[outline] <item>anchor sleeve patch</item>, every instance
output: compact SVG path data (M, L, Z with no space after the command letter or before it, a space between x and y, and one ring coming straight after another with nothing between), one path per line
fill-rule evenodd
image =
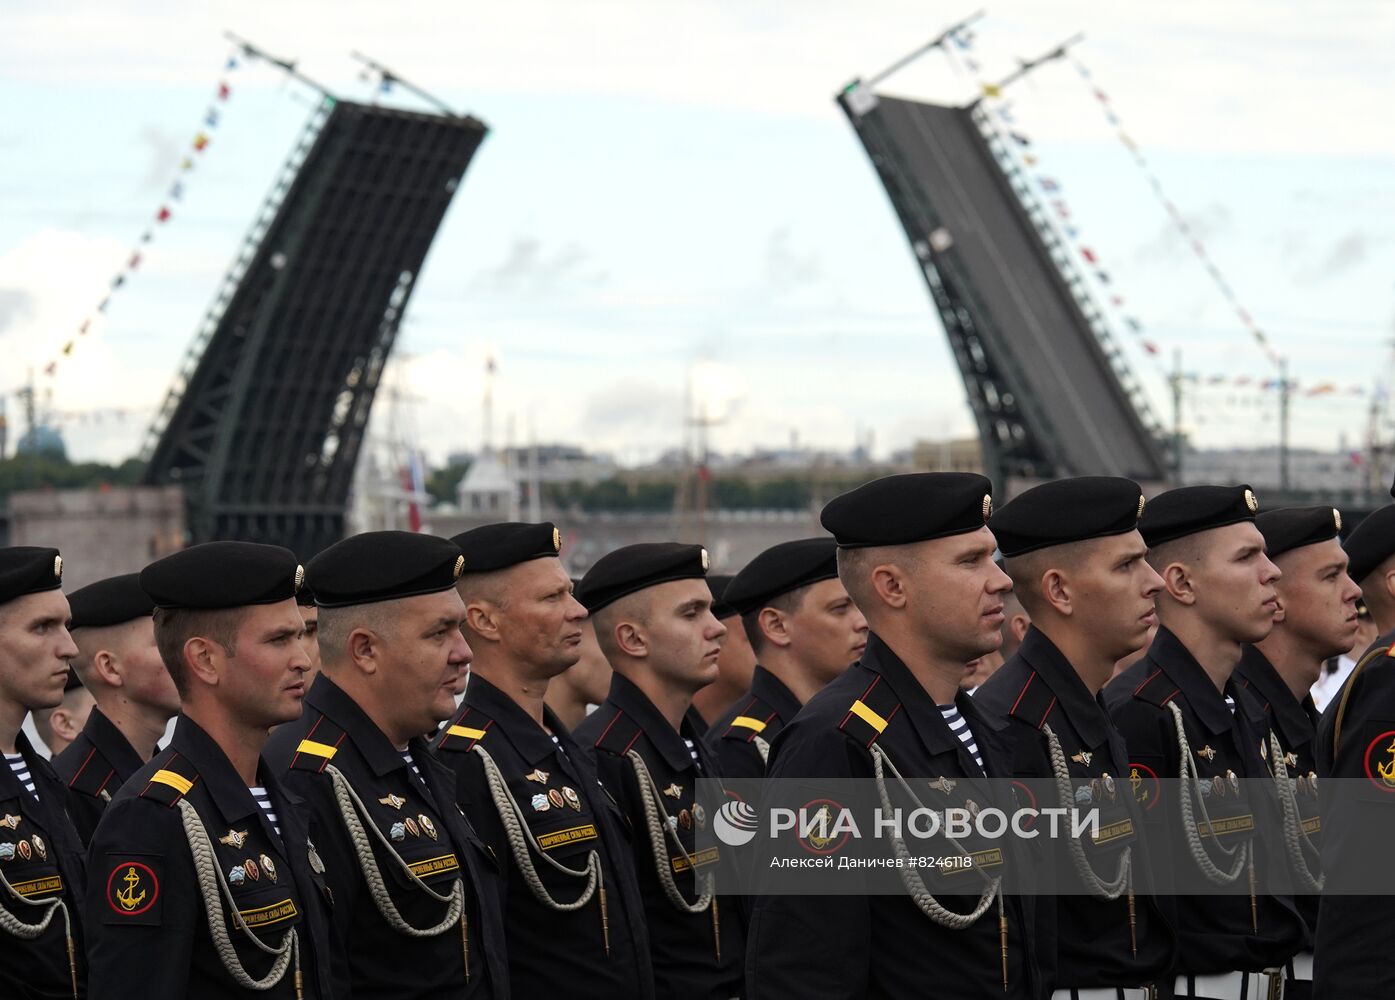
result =
M1364 775L1371 784L1382 793L1395 794L1395 724L1384 722L1378 724L1382 730L1373 738L1367 737L1369 741L1366 746L1363 761Z
M104 924L129 924L160 926L162 905L160 876L163 868L163 857L158 855L107 854L104 869L107 873L105 887L107 906L104 912Z

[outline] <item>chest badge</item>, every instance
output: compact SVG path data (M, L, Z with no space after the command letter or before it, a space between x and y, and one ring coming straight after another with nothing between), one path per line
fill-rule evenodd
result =
M401 822L395 822L390 826L389 836L392 841L397 842L401 842L405 839L406 833L406 826Z
M235 866L227 872L227 880L230 886L237 886L243 884L246 878L246 874L244 870L241 866Z
M260 862L261 868L270 882L275 883L278 879L278 874L277 869L271 858L266 853L260 855Z
M313 843L312 843L308 845L308 858L309 866L312 872L318 875L323 875L325 872L325 866Z
M32 841L34 850L37 856L41 860L46 860L47 856L47 850L44 840L37 834L32 836Z
M234 829L230 829L226 835L218 838L219 843L237 849L243 847L247 840L248 836L247 831L238 831Z
M664 795L675 799L679 798L682 794L682 787L676 783L672 783L662 791Z
M562 787L562 793L568 806L576 811L580 811L581 807L580 797L576 790L568 786Z
M1217 752L1207 744L1200 749L1196 751L1196 755L1206 759L1209 761L1214 761L1217 755Z
M33 852L28 841L24 840L20 840L16 846L17 853L20 859L27 862L31 857Z
M1091 761L1093 757L1093 753L1085 750L1081 750L1071 756L1071 760L1085 767L1089 767Z
M1297 768L1299 763L1296 753L1290 753L1285 753L1284 758L1286 767L1291 768Z
M548 811L551 807L547 794L539 793L532 796L531 803L533 809L538 812Z
M928 783L929 787L946 795L950 794L958 783L942 775L934 781Z
M0 861L11 861L15 856L15 844L8 842L0 842Z
M12 830L16 830L21 820L21 816L9 814L5 814L0 819L0 825Z
M432 840L436 840L438 836L436 828L433 822L425 813L418 815L418 824L423 833Z
M549 777L549 772L536 768L530 773L524 776L526 780L545 785Z
M378 799L378 802L395 810L400 810L407 800L404 797L394 794L390 794L386 796Z

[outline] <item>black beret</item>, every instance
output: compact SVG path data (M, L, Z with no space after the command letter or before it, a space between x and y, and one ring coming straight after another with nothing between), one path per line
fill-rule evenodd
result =
M307 580L315 591L317 605L323 608L337 608L437 593L453 588L465 562L458 546L450 540L433 535L401 531L375 531L352 536L329 547L313 558L307 568Z
M129 573L105 579L82 588L69 595L71 614L71 628L111 626L150 616L155 604L141 587L139 573Z
M535 523L506 522L486 525L455 535L451 539L464 555L464 572L471 573L499 570L538 558L559 556L561 544L560 531L550 522Z
M143 569L139 575L139 583L157 608L215 610L275 603L293 598L304 579L304 571L291 551L279 546L239 541L214 541L195 545L160 559Z
M890 476L875 480L834 498L825 505L821 513L821 525L832 534L840 547L849 548L908 544L975 531L985 526L992 511L992 485L986 477L970 473L916 473Z
M1327 506L1316 506L1299 508L1281 508L1256 515L1255 521L1266 542L1266 553L1271 559L1299 547L1327 542L1338 538L1342 522L1340 512L1335 508Z
M1196 485L1178 488L1165 492L1150 500L1138 526L1147 545L1151 547L1196 533L1247 521L1253 522L1259 506L1253 491L1247 486Z
M316 597L313 588L308 585L303 583L296 594L297 604L302 607L309 607L316 606Z
M1003 557L1010 558L1051 546L1123 534L1137 529L1145 508L1141 487L1126 478L1089 476L1050 481L1027 490L991 516L989 523Z
M739 613L725 601L725 593L735 577L731 575L719 574L706 576L709 589L713 596L712 612L718 621Z
M65 681L64 694L72 691L83 687L83 686L75 670L70 667Z
M61 586L62 560L57 549L45 547L13 546L0 549L0 605L26 595L57 589Z
M1362 520L1353 530L1345 542L1344 547L1350 559L1348 574L1355 581L1359 583L1395 553L1395 505L1387 505L1376 510Z
M662 583L680 580L705 578L709 562L707 550L699 545L676 543L637 543L615 550L600 558L583 577L575 595L591 614L624 597Z
M759 610L775 598L814 583L837 577L837 543L830 537L819 537L780 543L760 553L734 577L722 596L723 601L734 609L735 613L743 615Z

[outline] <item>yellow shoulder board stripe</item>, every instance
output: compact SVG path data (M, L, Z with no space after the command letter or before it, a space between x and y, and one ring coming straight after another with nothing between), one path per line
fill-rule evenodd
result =
M192 782L176 772L161 769L152 776L151 781L161 783L173 788L182 796L187 795L192 787Z
M730 725L745 728L752 730L757 733L762 732L766 727L766 723L750 717L742 716L737 716Z
M859 699L853 702L850 711L871 726L879 733L883 732L887 725L887 720L883 718Z
M452 725L447 729L448 734L476 740L483 738L485 734L484 730L467 727L459 725Z
M332 759L337 754L337 747L306 739L300 742L297 748L297 752L310 754L328 759Z

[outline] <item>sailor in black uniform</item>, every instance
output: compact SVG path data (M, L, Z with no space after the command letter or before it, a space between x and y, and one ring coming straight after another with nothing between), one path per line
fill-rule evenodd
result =
M439 760L457 775L459 800L503 869L505 927L510 941L511 975L516 995L653 1000L654 990L644 913L621 814L599 785L593 763L543 701L550 682L578 662L586 610L571 595L571 583L559 559L561 535L552 523L500 523L477 528L454 537L465 561L459 585L466 634L475 655L461 708L437 739Z
M179 695L155 645L152 615L154 604L139 585L138 574L131 573L99 581L68 595L72 612L71 629L80 654L73 660L78 676L94 698L95 704L78 738L52 761L55 770L68 787L68 811L85 845L90 841L100 817L116 792L155 753L171 718L179 712Z
M1232 676L1244 645L1268 636L1278 603L1274 585L1281 573L1264 554L1264 539L1253 523L1259 504L1249 487L1196 486L1175 489L1150 500L1138 527L1150 548L1148 559L1165 583L1156 600L1160 628L1145 657L1118 676L1105 690L1106 703L1131 755L1126 783L1140 803L1158 891L1177 893L1178 958L1175 991L1178 997L1231 998L1264 997L1281 986L1284 965L1300 948L1305 930L1287 887L1278 803L1268 765L1258 750L1269 729L1263 711Z
M998 807L1002 804L988 779L1011 777L1008 763L989 724L959 687L968 662L999 647L1008 579L993 561L995 541L986 524L993 508L989 480L974 474L932 473L885 477L836 498L822 511L822 524L837 538L839 576L871 627L863 658L811 699L771 746L770 779L877 779L883 791L910 789L926 809ZM1003 894L1002 879L1018 857L999 841L981 846L972 837L965 842L974 867L950 875L916 868L897 868L905 890L895 894L817 896L764 894L756 897L748 943L748 998L831 998L951 996L957 998L1034 998L1040 995L1030 898Z
M1167 986L1177 941L1167 918L1171 903L1151 892L1140 809L1128 788L1128 753L1099 696L1117 661L1145 647L1155 618L1154 599L1163 583L1145 559L1147 549L1136 527L1146 505L1138 484L1123 478L1086 477L1052 481L1024 492L989 519L1017 597L1033 621L1016 653L974 693L974 706L1003 728L1002 735L1012 748L1014 776L1025 779L1039 806L1099 808L1101 820L1097 838L1035 840L1042 854L1042 892L1065 882L1057 896L1038 899L1041 963L1056 1000L1149 1000L1159 983Z
M810 698L860 657L866 644L867 624L837 577L836 543L830 536L779 543L755 557L724 589L723 598L741 618L729 626L743 628L758 659L749 691L714 723L708 735L708 746L719 759L724 778L763 778L770 743Z
M698 780L721 778L717 763L703 743L699 717L692 707L692 693L715 680L723 626L711 613L712 596L704 580L708 554L701 546L670 543L642 543L621 548L599 559L583 577L577 597L594 617L598 639L615 671L608 699L579 726L575 737L582 746L593 747L600 780L628 821L635 865L645 907L657 996L679 1000L721 1000L740 995L744 929L739 909L712 893L709 866L719 860L716 847L697 852L696 835L720 804L699 796Z
M460 629L464 610L454 588L462 558L453 542L426 534L383 530L353 536L322 551L307 566L307 581L318 596L321 672L309 690L302 718L277 728L265 752L290 790L301 796L317 830L316 845L333 900L336 994L383 998L501 998L510 995L495 864L457 806L454 775L434 758L423 735L451 716L455 692L471 653Z
M85 880L81 843L65 811L65 789L46 759L38 753L20 728L27 713L61 704L71 659L78 653L67 629L69 605L61 590L62 562L57 549L25 546L0 548L0 699L0 745L7 762L0 770L0 996L34 1000L78 997L84 994L85 979L80 921Z
M92 889L84 909L93 1000L171 1000L263 997L314 1000L331 996L328 894L301 800L282 788L274 770L260 756L269 728L300 717L309 660L301 641L304 626L293 597L304 575L290 550L247 542L208 542L169 555L142 570L139 583L155 604L155 635L162 657L181 695L182 707L170 744L134 775L113 798L97 827L89 852Z

